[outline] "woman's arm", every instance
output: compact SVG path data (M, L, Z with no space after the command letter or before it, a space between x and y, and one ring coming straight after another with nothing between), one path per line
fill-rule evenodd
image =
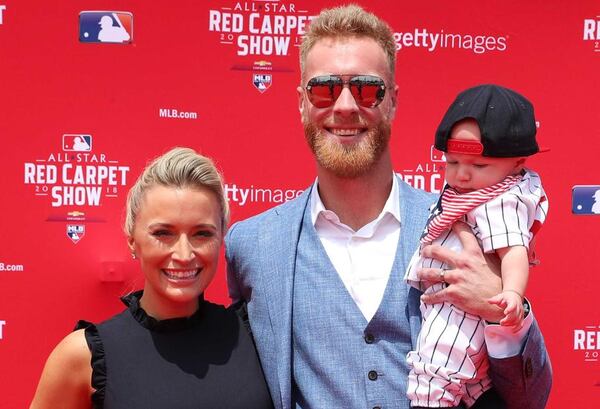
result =
M73 332L65 337L56 347L49 356L42 373L35 395L29 409L90 409L93 390L91 386L91 377L92 373L91 362L91 353L85 339L84 329Z

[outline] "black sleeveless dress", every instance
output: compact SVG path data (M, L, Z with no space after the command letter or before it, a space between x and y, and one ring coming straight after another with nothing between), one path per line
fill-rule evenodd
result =
M128 309L97 325L83 321L78 322L77 329L85 327L85 337L92 354L92 385L96 391L92 396L93 409L188 409L211 408L269 409L273 407L253 341L240 312L233 309L211 303L200 297L198 310L192 317L170 319L158 321L146 314L139 304L142 290L122 298Z

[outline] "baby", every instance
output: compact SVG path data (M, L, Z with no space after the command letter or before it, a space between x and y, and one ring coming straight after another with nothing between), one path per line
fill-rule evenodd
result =
M548 203L538 174L524 167L526 157L539 152L533 108L529 101L514 91L495 85L483 85L468 89L460 94L449 108L436 132L435 147L446 154L446 185L437 204L433 208L420 244L439 244L460 252L460 242L451 228L456 220L464 221L470 226L485 253L495 253L501 262L502 292L488 300L503 309L505 315L499 323L516 331L521 328L524 315L524 294L527 283L530 263L534 263L533 250L533 237L545 219ZM408 396L413 407L456 407L462 402L469 408L492 387L487 371L489 366L484 336L484 322L480 317L467 313L448 303L429 305L421 303L423 322L416 349L408 353L407 362L411 368L408 385ZM427 293L438 291L447 286L443 279L444 270L454 268L434 260L421 257L419 248L411 261L405 277L408 283ZM429 267L441 269L442 283L433 284L419 281L416 271Z

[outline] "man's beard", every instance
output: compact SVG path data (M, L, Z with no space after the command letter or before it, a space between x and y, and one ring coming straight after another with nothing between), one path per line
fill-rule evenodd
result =
M369 130L361 139L358 143L350 145L344 145L340 143L333 138L326 137L323 131L318 128L311 122L306 119L303 122L305 137L320 166L330 171L336 176L344 178L352 178L360 176L364 174L371 169L378 161L387 147L391 133L391 127L390 123L383 120L375 127Z

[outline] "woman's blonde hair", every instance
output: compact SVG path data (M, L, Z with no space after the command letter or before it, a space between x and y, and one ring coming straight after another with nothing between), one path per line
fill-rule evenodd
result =
M207 189L215 194L221 208L222 231L225 232L229 218L229 208L227 199L224 193L223 178L210 158L200 155L190 148L176 147L155 159L147 166L129 191L127 198L124 228L126 235L132 235L137 215L140 209L146 191L153 187L158 185L177 188L192 188Z

